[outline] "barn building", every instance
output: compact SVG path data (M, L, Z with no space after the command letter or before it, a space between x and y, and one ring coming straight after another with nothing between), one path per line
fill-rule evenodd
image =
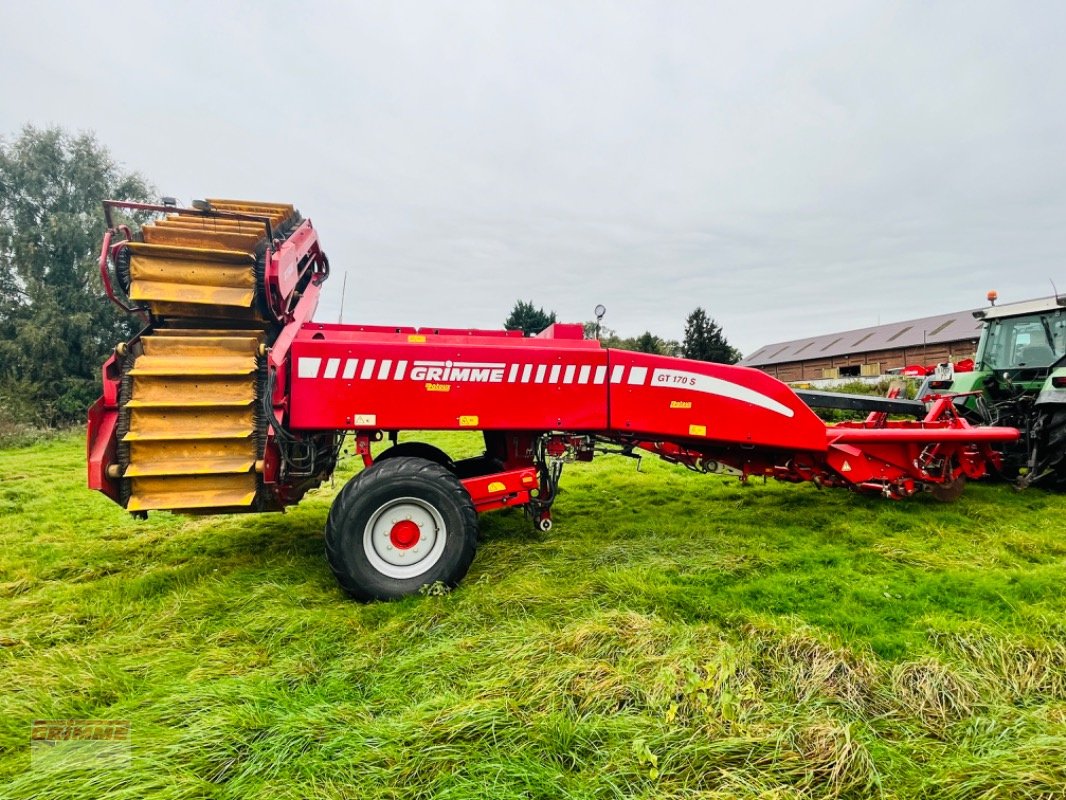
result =
M974 357L982 322L974 318L972 309L958 312L766 345L742 360L741 365L760 369L783 381L801 381L882 375L889 371L911 365L930 365L950 360L955 362Z

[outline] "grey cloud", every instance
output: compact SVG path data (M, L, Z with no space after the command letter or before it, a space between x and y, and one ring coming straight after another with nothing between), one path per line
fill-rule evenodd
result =
M975 306L992 286L1007 300L1047 294L1049 277L1066 288L1061 265L1066 242L1063 157L1066 8L1058 3L817 4L573 3L195 3L107 5L106 14L87 4L10 5L0 35L0 66L8 77L0 106L0 132L15 133L24 122L93 129L125 165L141 170L166 193L180 196L231 195L294 201L313 218L337 272L349 273L346 320L385 323L497 326L519 296L556 309L565 319L586 320L598 301L609 307L608 324L627 335L647 329L677 339L685 315L699 303L721 322L733 343L748 353L767 342ZM337 319L340 279L325 295L320 317Z

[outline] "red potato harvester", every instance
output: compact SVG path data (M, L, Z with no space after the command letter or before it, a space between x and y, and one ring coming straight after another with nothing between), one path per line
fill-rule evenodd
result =
M802 481L901 498L926 490L943 500L956 499L967 478L979 478L999 459L992 446L1019 437L1015 428L973 427L958 415L949 396L925 402L793 391L771 376L753 369L610 349L584 337L581 324L555 324L534 338L506 331L326 324L311 321L330 267L313 226L290 205L224 200L197 201L188 209L167 200L160 206L108 201L100 273L110 299L146 323L139 335L118 346L103 368L104 391L88 414L88 484L136 515L158 510L200 514L282 510L332 475L344 436L351 435L365 468L341 489L330 510L325 531L327 558L343 589L361 600L397 598L437 582L455 586L466 573L474 556L479 512L522 506L541 530L548 530L564 461L590 461L597 452L648 452L698 471ZM457 461L428 443L397 440L407 430L478 430L485 436L483 456ZM865 421L825 425L811 409L813 405L869 411ZM116 212L148 220L137 233L114 220ZM393 444L374 458L370 445L387 437Z

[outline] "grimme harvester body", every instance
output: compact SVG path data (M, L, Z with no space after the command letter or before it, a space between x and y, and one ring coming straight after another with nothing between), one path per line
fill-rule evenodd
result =
M104 394L89 411L88 450L89 484L135 514L162 509L186 514L279 511L331 476L344 437L350 434L366 468L341 489L330 511L325 530L327 558L342 587L360 599L399 597L439 581L453 586L465 575L475 552L478 512L522 506L541 529L548 530L564 460L589 460L598 452L649 452L699 471L803 481L902 498L923 490L953 500L968 478L978 478L997 457L992 446L1018 438L1012 428L972 427L958 415L950 397L926 404L886 398L846 399L870 413L864 421L826 426L810 408L843 401L816 393L799 394L758 370L603 348L598 341L584 339L581 325L555 324L535 338L505 331L323 324L311 321L329 266L311 222L286 205L209 199L188 209L107 201L107 227L100 260L101 275L111 300L145 319L142 333L122 344L104 366ZM400 431L480 430L486 443L483 456L457 461L427 443L396 441ZM136 233L111 220L116 209L155 216ZM393 445L374 457L370 445L389 437Z

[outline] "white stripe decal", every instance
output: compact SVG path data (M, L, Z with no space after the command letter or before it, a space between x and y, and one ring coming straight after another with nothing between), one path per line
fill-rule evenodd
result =
M643 385L648 371L647 367L635 366L631 368L628 383L630 385Z
M561 370L561 365L557 364L552 366L550 375L549 380L550 383L558 383Z
M376 361L375 359L365 359L363 368L359 377L363 380L368 380L373 376L374 368Z
M537 370L535 380L536 383L543 383L546 370L546 365L542 365L537 366Z
M587 384L588 382L591 370L591 365L583 365L580 369L578 380L578 384Z
M526 364L525 366L524 364L521 380L522 383L529 383L532 370L532 365Z
M354 377L358 363L358 359L350 358L346 360L344 371L343 370L342 379L350 380Z
M385 359L381 361L377 376L377 380L384 380L388 379L389 373L391 371L392 363L391 359Z
M507 382L511 383L515 382L519 366L518 364L512 364L510 368L508 377Z
M595 376L593 382L595 384L600 384L604 383L605 378L607 369L606 366L601 365L596 367Z
M576 369L576 365L567 365L565 371L564 375L563 382L567 384L573 383L574 376Z
M408 365L408 361L402 360L397 363L394 375L394 380L403 380Z
M763 408L790 418L794 416L794 411L787 406L753 389L714 377L681 370L657 369L653 372L651 386L673 390L684 389L733 399Z
M302 379L307 378L317 378L318 373L322 358L302 357L298 359L298 377Z
M336 377L340 364L340 358L328 358L323 377L327 379L332 379Z
M613 367L611 377L611 383L621 383L622 381L624 371L625 367L621 365L617 365Z

